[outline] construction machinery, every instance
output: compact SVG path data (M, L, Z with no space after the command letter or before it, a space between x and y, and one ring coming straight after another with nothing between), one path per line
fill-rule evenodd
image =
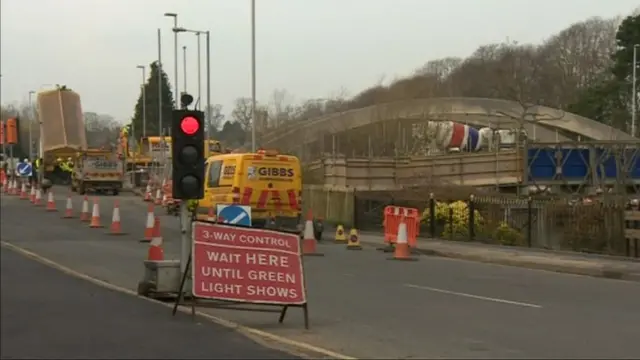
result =
M38 93L37 98L38 115L41 129L41 152L43 160L43 176L48 179L54 184L68 184L70 177L62 171L57 165L60 160L67 161L70 157L72 162L78 152L87 149L87 142L82 108L79 94L63 86L59 86L55 89Z

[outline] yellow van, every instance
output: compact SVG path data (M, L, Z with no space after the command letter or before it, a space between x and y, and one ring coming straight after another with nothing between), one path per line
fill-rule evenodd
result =
M206 163L205 190L204 198L199 201L198 208L198 219L204 219L212 208L214 212L218 204L237 204L251 206L252 227L264 227L268 222L275 222L275 228L296 230L300 220L301 210L302 180L300 162L297 157L288 155L280 155L275 151L261 150L255 153L242 153L220 154L209 157Z

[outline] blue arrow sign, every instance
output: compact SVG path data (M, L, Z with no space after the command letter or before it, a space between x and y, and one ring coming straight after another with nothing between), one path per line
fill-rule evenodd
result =
M16 169L17 171L20 176L32 176L32 167L30 164L26 163L18 163Z
M236 205L217 205L217 216L221 223L237 225L246 226L251 226L251 210L250 206Z

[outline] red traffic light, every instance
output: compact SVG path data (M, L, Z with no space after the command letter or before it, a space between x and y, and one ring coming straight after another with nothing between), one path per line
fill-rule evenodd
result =
M199 129L200 126L198 121L195 117L189 116L187 116L181 120L180 127L183 132L184 133L188 135L192 135L196 133Z

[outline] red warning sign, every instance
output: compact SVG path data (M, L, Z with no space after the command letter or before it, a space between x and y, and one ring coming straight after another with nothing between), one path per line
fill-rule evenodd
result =
M192 287L193 295L198 298L227 300L251 303L278 304L290 305L306 303L306 296L300 244L298 235L260 229L243 228L205 222L193 222L193 263L192 267L193 281Z

